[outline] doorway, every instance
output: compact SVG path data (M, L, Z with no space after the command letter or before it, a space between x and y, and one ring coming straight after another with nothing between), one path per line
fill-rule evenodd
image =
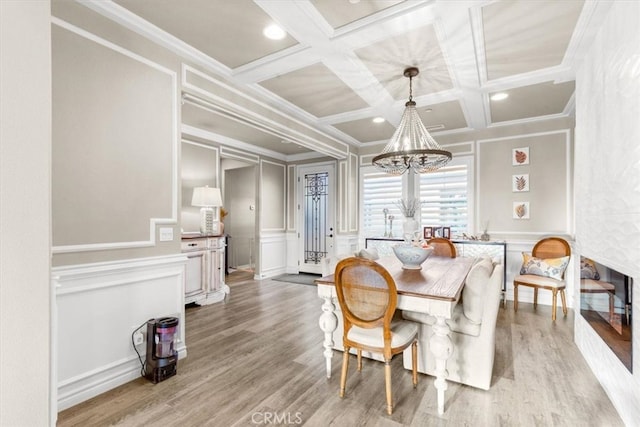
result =
M224 220L225 233L227 237L227 266L230 273L235 271L254 272L256 263L255 255L256 233L256 165L233 159L221 158L221 169L223 173L223 194L224 206L228 213Z
M333 256L335 233L334 217L335 195L335 163L324 163L298 167L299 231L299 272L322 274L322 263Z

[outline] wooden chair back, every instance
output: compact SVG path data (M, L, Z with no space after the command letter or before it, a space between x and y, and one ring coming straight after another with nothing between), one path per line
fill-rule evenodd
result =
M543 259L552 258L557 258L571 255L571 249L569 243L564 239L557 237L548 237L537 242L533 248L532 252L532 256Z
M373 261L358 257L351 257L342 260L337 264L335 272L335 282L337 297L343 314L344 332L343 337L347 337L349 331L353 325L368 329L383 326L385 346L390 348L391 338L390 324L396 309L397 301L397 290L394 280L385 268Z
M457 252L455 246L449 239L437 237L436 238L432 238L427 241L429 245L434 247L434 251L432 254L436 256L439 256L455 258L457 256Z

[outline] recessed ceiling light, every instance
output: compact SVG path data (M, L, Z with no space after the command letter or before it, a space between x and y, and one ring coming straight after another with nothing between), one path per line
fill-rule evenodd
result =
M348 1L352 4L356 4L360 2L360 0L350 0Z
M270 26L265 27L263 31L263 35L268 38L274 40L280 40L286 37L286 32L279 26L275 24L268 25Z
M431 113L433 110L430 108L426 108L424 111L424 112L429 113Z
M510 96L506 93L502 92L497 92L499 93L496 93L491 96L491 100L498 101L504 100L505 99L509 97Z
M376 117L371 120L375 123L382 123L386 120L382 117Z

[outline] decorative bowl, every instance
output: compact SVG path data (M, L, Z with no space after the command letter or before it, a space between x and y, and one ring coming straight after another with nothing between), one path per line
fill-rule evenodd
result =
M406 243L394 245L392 248L396 257L402 262L404 269L417 270L421 270L421 265L431 254L435 249L431 246L423 247Z

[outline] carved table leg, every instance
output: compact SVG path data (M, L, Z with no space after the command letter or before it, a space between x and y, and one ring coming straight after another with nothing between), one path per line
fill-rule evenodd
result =
M434 383L437 390L438 415L442 415L444 411L444 402L445 392L447 388L447 384L446 379L448 375L446 368L446 364L447 360L451 355L453 351L453 344L449 335L450 329L446 322L444 317L437 316L433 329L434 333L430 339L430 348L435 358L436 366L435 372L436 376Z
M320 315L319 322L320 329L324 332L324 340L323 344L324 350L324 355L326 362L326 370L327 378L331 378L331 359L333 355L333 332L337 329L338 321L335 312L335 306L330 296L323 296L322 314Z

